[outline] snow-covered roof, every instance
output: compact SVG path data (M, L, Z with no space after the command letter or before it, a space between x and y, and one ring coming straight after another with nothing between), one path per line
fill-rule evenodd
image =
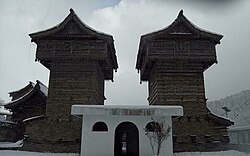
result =
M34 89L31 90L25 94L25 95L15 100L9 102L5 104L5 107L7 107L11 104L17 103L19 101L25 99L26 96L27 98L29 94L30 95L33 90Z
M12 121L6 120L0 120L0 124L1 123L14 124L15 124L17 123Z
M166 27L162 29L146 34L141 37L141 41L142 40L154 37L156 35L162 35L162 33L171 34L183 35L184 34L189 35L193 33L187 32L178 32L180 31L175 32L171 32L176 25L181 22L183 22L187 28L194 32L198 33L200 36L198 37L203 37L208 38L217 42L218 43L220 43L220 41L223 37L223 35L205 30L197 26L187 19L183 14L183 10L181 10L178 15L176 19L175 19L173 23Z
M228 131L239 131L250 130L250 125L245 125L247 126L242 126L232 127L234 126L229 127Z
M181 106L146 106L140 105L136 106L126 105L105 105L101 106L97 105L73 105L71 109L71 114L74 115L128 115L147 116L182 116L183 114L183 107Z
M35 85L36 84L31 81L29 81L29 84L22 88L21 89L10 92L9 93L11 97L11 94L15 93L20 92L28 88L29 86L34 87Z
M8 108L13 106L23 101L24 101L30 97L37 91L39 91L39 93L43 94L43 96L47 97L48 95L48 89L43 83L38 80L37 80L35 85L33 85L33 88L27 92L27 93L17 99L16 99L5 104L4 103L5 108ZM29 82L33 84L35 83L31 82Z
M12 113L10 111L3 108L0 108L0 115L11 115Z
M230 119L223 116L218 115L213 113L207 108L208 113L208 117L212 118L213 119L218 122L228 126L234 125L234 122Z
M72 19L82 28L86 31L86 30L92 35L100 37L103 39L107 39L111 41L112 43L113 39L112 35L107 34L96 30L92 28L83 22L78 16L72 8L70 10L70 14L60 23L55 26L48 29L33 33L29 34L33 41L34 40L38 37L42 37L57 33L58 32L63 29L66 24Z
M22 122L26 122L37 119L45 117L45 115L38 115L40 116L36 116L24 119Z

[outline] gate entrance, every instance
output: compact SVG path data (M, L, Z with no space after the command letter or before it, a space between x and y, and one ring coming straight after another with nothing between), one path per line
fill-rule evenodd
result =
M120 123L116 128L115 133L114 150L115 156L139 156L139 134L138 129L135 124L134 124L130 122L122 122L124 123Z

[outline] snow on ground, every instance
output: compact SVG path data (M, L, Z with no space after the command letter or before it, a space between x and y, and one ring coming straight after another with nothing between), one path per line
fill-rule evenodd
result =
M230 151L213 152L186 152L174 154L174 156L250 156L250 154L247 154L242 152L230 150Z
M0 142L0 148L16 148L24 146L23 145L23 140L20 140L14 143L10 142Z
M22 151L4 150L0 150L0 156L78 156L78 154L70 153L47 153L29 152ZM246 154L242 152L234 151L224 151L222 152L187 152L174 154L174 156L250 156L250 154Z
M0 156L77 156L80 154L69 153L71 154L67 153L59 153L61 154L55 153L45 153L31 152L21 151L5 150L0 150Z

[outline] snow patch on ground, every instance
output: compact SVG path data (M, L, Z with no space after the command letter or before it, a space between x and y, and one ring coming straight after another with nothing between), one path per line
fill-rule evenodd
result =
M20 140L14 143L10 142L0 142L0 148L18 148L23 146L23 140Z
M173 155L175 156L250 156L250 154L247 154L242 152L230 150L231 151L227 151L213 152L189 152L177 153Z

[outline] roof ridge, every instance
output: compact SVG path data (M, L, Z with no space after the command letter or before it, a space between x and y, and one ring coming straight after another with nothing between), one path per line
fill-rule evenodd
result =
M35 83L31 81L28 82L30 83L26 85L20 89L13 91L12 91L7 94L11 94L17 92L18 92L24 89L30 85L32 85L33 88L35 85Z
M185 20L187 22L189 27L191 27L197 31L200 31L201 33L208 34L213 36L217 36L219 39L220 40L223 36L223 35L209 31L201 28L197 26L193 23L184 15L183 10L179 10L181 11L179 12L177 17L172 23L165 27L161 29L145 34L141 36L141 39L147 37L151 35L156 35L154 34L162 33L167 30L170 29L176 25L178 21Z
M51 33L56 33L58 31L57 29L64 26L64 25L68 23L68 21L72 18L77 24L79 21L79 24L87 28L90 33L94 33L94 36L98 35L102 35L100 37L101 39L110 40L112 43L113 41L113 36L109 34L96 30L85 23L81 20L72 8L70 8L70 12L64 20L58 24L50 28L40 31L32 33L29 34L29 35L32 39L32 41L34 41L36 37L45 36L50 34Z
M48 87L41 82L42 81L36 80L37 83L34 85L32 89L22 96L17 99L14 100L4 104L4 106L11 105L17 103L21 100L24 100L22 99L32 96L29 94L33 94L36 89L37 89L43 94L47 97L48 93ZM40 87L42 86L43 88Z

